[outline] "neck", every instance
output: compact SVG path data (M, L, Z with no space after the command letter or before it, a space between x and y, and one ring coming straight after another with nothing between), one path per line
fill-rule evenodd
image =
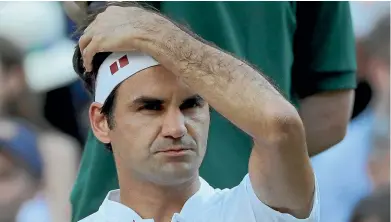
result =
M174 213L179 213L185 203L191 196L197 192L200 187L200 183L198 174L187 181L183 183L170 186L164 186L148 181L141 181L138 179L130 178L128 173L126 176L122 177L120 172L118 172L119 183L120 187L120 199L121 203L127 206L139 214L144 219L153 219L156 221L171 221L171 218Z

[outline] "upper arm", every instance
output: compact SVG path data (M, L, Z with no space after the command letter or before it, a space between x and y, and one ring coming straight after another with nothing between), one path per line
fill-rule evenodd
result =
M297 7L297 28L294 41L294 63L292 69L292 89L296 96L302 99L319 93L340 90L349 90L354 88L356 84L355 75L356 64L355 59L354 40L350 15L349 3L345 2L298 2ZM297 142L290 140L280 149L271 149L267 147L254 148L250 159L249 172L254 190L260 200L269 206L281 212L285 212L295 215L307 215L312 203L312 197L314 189L314 176L306 150L296 148L301 144L306 147L306 141Z
M306 132L308 151L310 156L315 155L336 144L342 140L346 133L347 126L351 116L354 99L354 90L341 90L337 91L325 92L309 96L300 101L300 105L299 112L303 122Z
M356 86L356 63L355 42L350 12L349 2L299 2L297 5L297 29L295 33L294 46L294 61L292 69L292 90L296 99L300 100L299 107L300 115L303 121L306 131L308 151L312 155L316 154L330 147L342 139L351 114L351 110L353 101L353 90ZM327 137L319 137L319 135L327 135Z
M311 207L311 213L304 219L299 219L287 213L277 211L269 206L262 200L259 199L253 188L249 175L246 175L239 185L232 189L223 191L220 195L220 201L215 201L212 208L208 211L213 213L216 218L210 217L207 218L216 221L223 221L227 222L234 221L250 221L254 222L271 221L298 222L317 222L319 219L319 207L318 190L315 194L314 200Z

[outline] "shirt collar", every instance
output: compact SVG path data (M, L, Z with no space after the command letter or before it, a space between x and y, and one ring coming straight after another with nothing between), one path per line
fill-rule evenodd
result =
M126 220L132 222L132 220L137 221L154 221L150 219L143 219L134 211L130 208L120 203L120 190L111 190L108 194L99 209L99 213L104 215L101 215L110 221L116 222L123 221L125 217L129 219ZM192 196L187 200L182 209L179 215L183 218L193 218L200 213L201 209L212 195L214 190L205 180L199 177L200 181L200 189Z
M118 188L117 190L113 190L109 192L99 209L99 212L103 214L102 216L106 219L110 221L116 222L123 221L124 218L129 218L128 221L132 222L132 220L136 221L140 221L142 218L134 211L130 208L120 203L120 191Z
M200 189L192 196L187 200L182 209L180 213L181 217L186 218L194 218L198 215L199 215L202 210L202 206L203 206L207 205L205 204L212 196L215 190L206 182L203 178L199 177L200 181Z

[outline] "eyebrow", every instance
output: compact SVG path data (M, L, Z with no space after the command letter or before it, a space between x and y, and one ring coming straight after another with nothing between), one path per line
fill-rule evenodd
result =
M160 104L164 104L165 102L165 100L161 98L146 96L140 96L131 102L132 105L138 105L155 103ZM197 94L195 94L183 100L182 103L183 103L190 100L203 101L203 98Z

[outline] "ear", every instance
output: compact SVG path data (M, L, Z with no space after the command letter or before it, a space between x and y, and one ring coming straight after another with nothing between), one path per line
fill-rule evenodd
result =
M111 140L109 136L110 129L106 118L101 112L102 104L94 102L90 105L89 112L89 117L92 131L97 138L97 139L103 143L107 144L111 142Z

